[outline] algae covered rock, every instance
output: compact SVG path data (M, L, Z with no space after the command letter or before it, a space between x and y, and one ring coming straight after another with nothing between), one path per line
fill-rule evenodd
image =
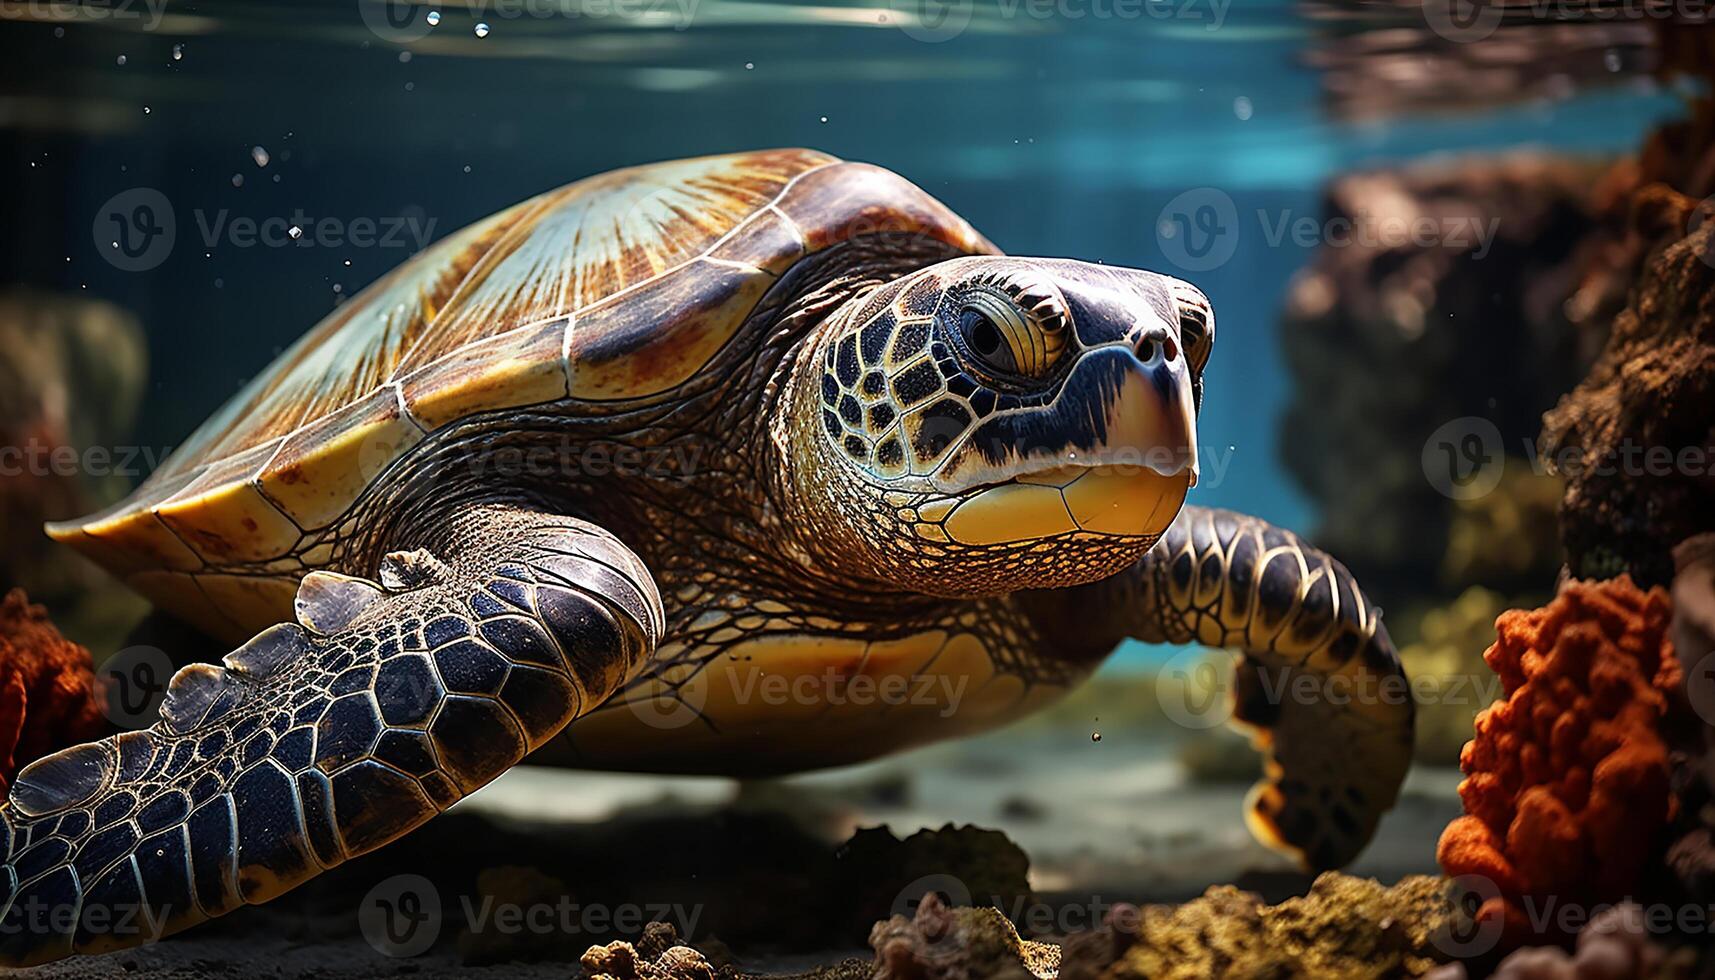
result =
M1673 575L1672 549L1680 540L1715 528L1715 425L1709 410L1715 403L1715 250L1715 209L1660 185L1638 193L1633 210L1633 232L1646 243L1642 275L1625 310L1616 318L1609 341L1588 377L1543 417L1542 449L1566 477L1566 489L1561 516L1561 535L1573 574L1582 577L1610 577L1625 571L1644 586L1666 584Z
M1229 886L1213 886L1202 897L1179 906L1146 906L1136 912L1135 922L1127 925L1117 913L1110 926L1126 937L1115 961L1098 975L1117 980L1189 980L1220 976L1296 978L1422 976L1448 957L1436 946L1455 914L1444 879L1413 875L1388 888L1373 880L1330 871L1318 877L1306 895L1269 906L1257 895ZM1088 963L1077 968L1090 976Z

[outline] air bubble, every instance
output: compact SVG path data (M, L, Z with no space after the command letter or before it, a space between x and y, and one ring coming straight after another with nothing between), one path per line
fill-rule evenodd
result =
M122 54L117 56L116 60L116 64L122 67L126 65L128 60L126 55Z
M438 26L441 20L441 15L439 11L430 11L427 15L427 23L432 27Z
M184 55L183 48L183 44L174 44L172 51L172 61L181 61Z
M490 26L485 22L480 22L475 25L473 32L478 39L487 37L490 32Z
M1233 110L1234 114L1240 121L1244 121L1248 120L1252 117L1254 110L1251 100L1247 97L1243 96L1239 96L1233 100Z
M252 147L250 154L256 166L265 168L269 163L271 158L269 153L263 146L257 145Z
M233 187L242 187L244 183L244 176L240 173L234 173L231 178L231 183Z

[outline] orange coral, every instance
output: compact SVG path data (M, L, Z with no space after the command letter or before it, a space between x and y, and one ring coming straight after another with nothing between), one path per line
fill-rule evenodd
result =
M4 788L24 764L65 746L96 738L108 731L96 695L92 659L86 649L63 638L49 620L43 607L29 603L22 589L13 589L0 603L0 789Z
M1505 612L1496 622L1498 640L1483 656L1503 682L1506 697L1481 712L1460 760L1466 776L1459 789L1466 813L1446 827L1438 846L1438 860L1449 876L1478 875L1495 885L1477 913L1480 921L1500 920L1504 936L1514 944L1530 937L1531 925L1520 904L1529 899L1593 903L1623 898L1634 885L1659 831L1672 817L1668 751L1660 730L1682 676L1667 633L1673 609L1664 588L1643 592L1626 576L1606 582L1570 582L1546 608Z

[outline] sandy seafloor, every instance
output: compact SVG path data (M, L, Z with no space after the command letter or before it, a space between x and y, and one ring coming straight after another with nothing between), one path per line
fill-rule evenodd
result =
M1242 822L1243 781L1200 783L1187 778L1175 755L1178 733L1149 728L1107 731L1095 742L1088 727L1037 723L840 770L741 786L731 780L596 773L520 766L414 835L340 868L268 906L248 908L150 947L52 964L33 972L46 977L576 976L579 954L601 935L554 937L546 959L472 966L456 941L456 921L429 951L407 959L387 958L371 947L359 932L357 911L368 888L394 874L440 871L450 864L536 867L582 901L599 902L577 870L588 861L605 865L598 881L613 881L616 866L641 883L681 878L701 903L742 903L749 918L792 917L803 899L771 886L777 867L752 880L750 864L782 863L780 856L752 858L775 831L746 824L761 813L805 828L830 849L857 828L886 823L899 837L952 822L1002 830L1030 856L1030 885L1040 902L1069 912L1054 920L1081 926L1109 902L1182 901L1217 883L1235 883L1276 900L1304 890L1310 880L1252 840ZM1434 845L1441 828L1459 811L1456 770L1415 769L1375 840L1350 871L1392 882L1405 874L1434 871ZM855 933L811 951L735 947L735 961L748 972L791 973L869 953ZM736 910L701 908L704 924ZM629 901L657 886L641 884ZM732 833L735 819L750 831Z

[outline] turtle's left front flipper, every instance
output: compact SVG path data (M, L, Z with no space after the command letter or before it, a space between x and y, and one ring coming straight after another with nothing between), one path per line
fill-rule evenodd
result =
M1252 516L1187 506L1154 550L1114 583L1126 593L1119 599L1130 635L1145 642L1190 643L1242 649L1234 691L1234 719L1252 730L1269 755L1264 779L1252 788L1246 814L1258 838L1317 870L1347 865L1369 841L1382 814L1393 805L1412 756L1415 706L1401 662L1374 606L1342 564L1284 530Z
M240 907L266 901L317 874L405 834L506 770L612 692L652 652L663 631L662 601L642 560L605 530L571 518L499 506L474 508L429 528L381 563L379 582L319 572L304 578L297 595L297 623L274 625L216 664L191 664L174 676L155 726L71 748L39 760L20 773L0 814L0 964L23 965L143 943Z

